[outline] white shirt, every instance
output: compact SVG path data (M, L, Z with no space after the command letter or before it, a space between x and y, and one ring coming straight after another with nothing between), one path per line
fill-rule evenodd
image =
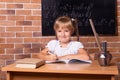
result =
M84 48L84 47L81 42L73 41L72 41L68 44L66 48L64 48L60 47L60 42L57 40L52 40L49 42L48 43L46 47L50 50L48 51L53 52L51 53L56 54L58 56L62 56L70 54L77 54L77 53L80 48Z

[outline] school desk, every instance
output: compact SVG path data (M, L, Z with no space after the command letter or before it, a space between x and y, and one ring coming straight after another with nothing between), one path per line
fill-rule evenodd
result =
M98 63L97 61L93 61L93 63L91 64L63 64L59 63L55 64L46 64L40 67L35 69L31 69L17 68L16 69L15 64L7 65L9 66L2 67L2 71L7 71L7 80L115 80L115 76L118 75L118 69L116 65L112 65L105 67L101 67Z

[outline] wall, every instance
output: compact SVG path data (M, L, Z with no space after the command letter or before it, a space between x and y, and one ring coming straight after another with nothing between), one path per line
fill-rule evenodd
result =
M27 57L36 57L36 54L40 52L40 51L48 41L55 38L54 36L50 36L46 37L41 36L42 27L41 26L41 0L0 0L0 76L0 80L6 80L6 72L2 72L1 69L1 67L12 63L16 60L19 59ZM117 3L117 11L118 29L118 36L100 36L100 41L107 41L108 43L108 49L114 57L114 59L120 56L120 0L118 0ZM80 40L84 45L86 49L89 53L94 53L98 52L98 48L97 48L95 40L93 36L80 36ZM76 38L74 37L71 39L75 40Z

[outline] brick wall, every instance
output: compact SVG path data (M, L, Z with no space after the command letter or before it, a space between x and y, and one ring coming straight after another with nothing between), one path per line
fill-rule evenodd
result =
M55 38L54 36L44 37L41 36L41 0L0 0L0 80L4 80L6 79L5 75L6 73L1 71L1 66L4 66L13 63L15 60L27 57L36 57L36 54L40 52L40 51L48 41ZM120 0L118 0L117 3L117 11L118 29L118 36L100 36L100 41L107 41L108 43L108 49L115 57L116 58L120 56ZM95 40L93 36L81 36L80 39L81 43L82 42L89 53L93 53L98 52L98 48L97 48ZM74 39L75 39L75 37L71 38Z

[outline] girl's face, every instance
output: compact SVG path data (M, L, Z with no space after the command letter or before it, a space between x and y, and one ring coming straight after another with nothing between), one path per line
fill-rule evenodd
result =
M58 39L61 43L66 43L70 41L71 33L71 31L67 28L60 28L56 30L56 34Z

